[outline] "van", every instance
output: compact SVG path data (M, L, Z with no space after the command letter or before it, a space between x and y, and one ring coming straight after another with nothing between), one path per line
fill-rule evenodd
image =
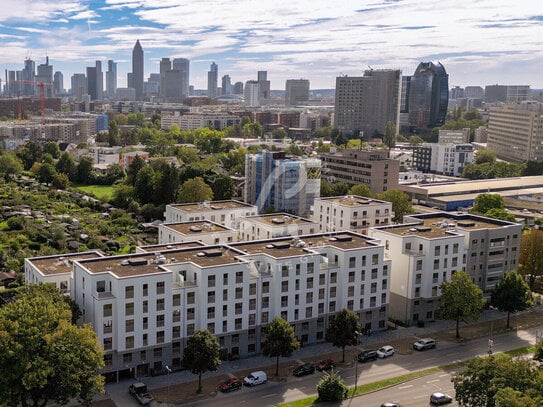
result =
M253 386L257 385L264 384L267 382L267 374L263 371L256 371L251 373L243 379L245 385L249 386Z

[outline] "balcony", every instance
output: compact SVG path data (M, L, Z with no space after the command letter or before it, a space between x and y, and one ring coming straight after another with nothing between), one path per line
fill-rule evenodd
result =
M94 293L94 297L99 300L107 300L114 299L115 297L111 291L97 291Z

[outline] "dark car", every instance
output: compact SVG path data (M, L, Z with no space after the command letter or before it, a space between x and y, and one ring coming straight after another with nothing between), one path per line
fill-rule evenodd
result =
M311 363L306 363L297 367L293 370L293 375L296 376L301 376L309 374L314 373L315 370L315 366Z
M318 362L315 365L316 370L321 371L327 370L331 369L335 367L335 362L331 359L326 359Z
M435 405L440 405L452 403L453 399L450 395L444 393L438 392L431 394L430 399L430 404Z
M218 385L218 389L222 392L229 392L231 391L240 389L242 386L242 381L239 379L234 377L226 380L222 382Z
M359 362L364 363L372 360L376 360L378 356L377 351L373 350L365 350L359 353L357 358Z

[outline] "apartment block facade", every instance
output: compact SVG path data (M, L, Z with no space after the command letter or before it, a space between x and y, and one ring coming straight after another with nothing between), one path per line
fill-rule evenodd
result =
M205 244L209 244L230 243L238 240L238 231L210 221L200 220L199 221L171 223L164 223L159 225L158 232L158 238L159 244L181 243L191 241L199 241Z
M272 213L245 217L241 220L239 234L241 241L248 241L273 238L289 236L298 236L308 234L313 234L319 231L319 225L312 220L286 213Z

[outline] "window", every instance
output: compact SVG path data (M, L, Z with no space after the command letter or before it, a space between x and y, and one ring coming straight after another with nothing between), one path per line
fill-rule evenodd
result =
M284 265L282 267L281 273L283 278L288 277L289 271L289 270L288 266Z
M208 323L207 328L208 331L212 334L216 333L215 332L215 323Z
M227 317L228 315L228 307L225 303L225 305L223 305L223 311L222 315L223 317Z
M242 314L243 312L243 303L236 303L235 306L235 314L238 315Z
M181 334L180 333L180 328L179 326L176 326L172 327L172 338L180 338Z
M330 274L330 283L333 284L337 282L337 274L338 273L334 272Z
M214 303L215 301L215 291L208 291L207 296L207 302L210 303Z
M165 302L166 301L162 298L156 300L156 307L157 311L161 311L164 310Z
M235 290L235 299L239 299L243 298L243 288L241 287L237 287Z
M312 292L308 292L307 294L306 292L306 303L312 303L313 301L313 294Z
M377 265L379 262L379 254L373 254L372 257L372 265Z
M281 290L281 292L288 292L288 280L286 281L282 281Z
M306 307L305 316L305 318L311 318L312 316L312 307Z
M187 336L190 336L194 334L195 330L195 324L194 324L190 323L192 324L187 324Z
M249 295L255 295L256 293L256 283L251 283L249 286Z
M127 299L134 298L134 286L129 286L125 287L125 298Z
M350 297L354 296L354 286L349 286L348 289L348 294L347 292L348 297Z
M162 327L164 326L165 318L164 314L160 314L156 316L156 326L158 327Z
M262 312L261 317L261 323L268 323L269 319L269 312L265 311L266 312Z
M164 343L165 339L165 332L163 331L158 331L156 335L156 342L160 344L160 343ZM158 348L161 350L162 352L162 348Z
M373 268L371 271L371 279L377 279L378 277L378 270L377 268Z
M455 243L453 246L453 254L457 254L458 253L458 249L459 247L458 243Z
M421 259L418 259L416 262L416 271L420 271L422 270L422 266L423 262Z
M112 338L104 338L103 340L103 344L104 350L111 350L112 348Z
M349 260L349 267L352 268L356 267L356 257L350 257Z
M434 251L434 256L440 256L440 246L435 246Z
M325 275L324 274L320 274L319 277L319 285L324 285L326 280L325 277Z
M288 296L282 296L281 299L281 307L288 307Z
M172 322L180 322L180 318L181 312L178 310L174 310L172 314Z
M143 313L147 313L148 311L148 301L146 300L144 300L142 304Z
M243 272L241 271L237 272L236 273L236 283L242 283L243 281Z
M256 298L255 300L254 298L249 300L249 310L255 310L256 308Z
M126 303L125 306L125 315L134 315L134 303Z
M187 311L187 320L194 320L195 316L195 309L193 308L188 308Z
M123 362L124 364L128 364L132 363L132 353L128 353L123 355Z
M143 317L142 321L143 327L143 329L148 329L148 317Z
M208 275L208 287L215 287L215 277L214 275L210 275L209 277Z
M194 304L195 302L195 293L193 292L188 292L187 295L187 304Z
M156 293L159 294L164 294L165 290L165 283L163 282L157 282L156 285Z
M129 336L125 338L125 348L129 349L134 347L134 336Z
M172 305L175 306L180 306L180 294L174 294L172 298Z
M224 286L228 285L228 273L224 273L223 276L223 285L226 285Z
M134 330L134 321L133 319L129 319L125 321L125 331L128 332L133 332Z
M269 297L263 297L262 300L262 308L268 308L269 306Z
M215 318L215 307L211 306L213 307L208 307L207 312L207 317L208 319L212 319Z
M309 262L308 264L307 262L307 273L310 274L314 272L314 264L313 262Z
M435 259L434 262L434 264L433 269L435 270L439 269L439 263L440 263L439 259Z
M242 318L237 318L236 317L234 326L235 330L241 330L242 328ZM232 337L232 342L234 342L233 338ZM239 335L238 336L239 338Z
M350 273L349 271L348 278L348 282L352 282L351 283L355 281L355 273L356 272L352 271Z
M268 282L263 282L262 285L262 292L265 293L269 293L269 291L270 283Z
M228 291L227 289L223 289L223 301L228 301Z
M112 321L104 321L103 328L103 333L105 334L112 333Z
M111 317L112 315L112 304L104 304L103 307L103 317Z
M313 287L313 277L308 277L306 281L306 285L307 289L312 289Z

